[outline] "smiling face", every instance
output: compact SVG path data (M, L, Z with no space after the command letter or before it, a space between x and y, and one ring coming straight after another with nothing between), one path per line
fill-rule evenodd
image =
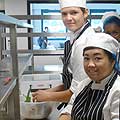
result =
M105 53L105 51L99 48L95 48L93 49L89 49L84 51L84 56L83 54L84 58L84 67L85 71L89 77L93 80L94 80L99 83L99 82L108 76L109 76L113 69L114 65L114 61L109 59L108 55Z
M114 23L110 23L110 24L105 25L104 30L105 33L109 34L113 37L118 40L119 43L120 41L120 26L118 26L118 25Z
M86 22L86 20L88 16L88 11L86 8L84 14L82 11L79 7L66 7L62 9L61 8L61 12L64 25L71 31L74 32L81 28Z

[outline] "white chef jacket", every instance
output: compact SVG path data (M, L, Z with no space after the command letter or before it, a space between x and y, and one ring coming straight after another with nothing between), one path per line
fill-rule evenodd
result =
M75 42L72 47L72 53L71 55L69 67L73 75L73 77L70 89L74 94L74 92L79 82L88 77L85 72L83 66L83 57L82 52L83 54L83 49L87 41L86 37L91 36L94 34L95 34L95 32L93 28L92 27L88 27L83 33ZM72 41L75 37L76 39L76 37L79 32L77 31L78 32L70 35Z
M120 120L120 76L118 76L118 77L115 81L109 93L105 104L103 108L103 110L104 120ZM70 101L66 107L62 110L61 114L63 113L67 113L71 114L71 110L72 110L73 103L75 99L79 93L79 92L83 90L83 88L91 82L92 81L88 78L84 80L79 83L78 87L77 87L75 92L72 96ZM104 87L106 83L110 77L111 76L107 77L104 81L103 79L100 84L98 84L94 82L93 83L91 87L93 89L97 89L101 90L105 88Z

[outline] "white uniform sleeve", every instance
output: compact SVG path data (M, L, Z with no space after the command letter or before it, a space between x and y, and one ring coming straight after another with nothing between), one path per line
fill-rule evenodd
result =
M75 81L77 80L72 79L72 83L71 84L70 89L74 94L76 90L76 88L77 88L79 83L81 82L79 81Z
M111 113L111 120L120 120L120 92L116 91L118 92L114 95L112 100L110 109Z

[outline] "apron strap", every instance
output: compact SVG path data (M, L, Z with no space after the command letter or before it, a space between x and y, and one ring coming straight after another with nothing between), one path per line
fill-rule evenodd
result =
M65 42L64 52L63 67L63 73L61 73L62 75L62 79L64 84L64 88L67 89L69 89L71 85L72 79L73 78L72 73L68 70L68 66L70 62L70 59L72 51L72 47L75 42L76 40L77 42L77 40L83 33L90 25L90 24L88 21L84 27L75 40L74 39L72 44L70 44L70 40ZM64 108L67 104L68 103L63 103L61 104L57 107L59 111L64 105Z

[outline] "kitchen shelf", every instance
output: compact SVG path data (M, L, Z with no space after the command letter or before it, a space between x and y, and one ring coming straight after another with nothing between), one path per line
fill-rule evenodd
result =
M29 53L24 53L26 54L18 54L18 72L19 76L21 76L28 65L29 66L31 63L31 59L32 61L33 54ZM2 72L6 71L4 72L8 71L11 71L11 61L10 57L6 57L0 61L0 72L4 71Z
M13 17L0 13L0 24L6 26L10 27L12 25L16 25L18 27L30 28L34 28L33 27L32 25L21 21Z
M10 62L11 64L10 59L10 57L6 57L5 59L1 60L0 65L0 108L2 107L10 94L15 86L16 82L16 79L15 78L11 80L10 84L6 85L4 85L4 80L9 77L12 78L12 75L10 71L11 71L10 68ZM26 66L30 65L32 57L32 54L25 54L19 55L18 53L18 68L19 76L21 76L26 67Z
M62 71L63 66L61 65L39 65L37 66L27 66L23 73L24 74L50 74L55 73L59 74L63 72Z
M20 27L27 28L33 28L33 26L24 22L21 21L17 19L4 14L0 14L0 26L4 27L4 28L8 27L10 30L10 54L8 55L3 59L1 57L0 62L0 119L3 120L4 120L4 116L1 116L1 111L4 107L5 104L6 106L6 113L8 114L4 114L9 116L7 117L11 120L20 120L20 109L19 92L19 78L23 72L26 66L30 64L30 60L32 59L32 54L18 54L17 51L17 37L16 28ZM4 82L4 80L8 77L12 78L11 79L9 83L5 85ZM2 55L2 46L0 46L0 58ZM0 30L0 41L3 41L2 40L2 33ZM1 43L3 42L0 42Z

